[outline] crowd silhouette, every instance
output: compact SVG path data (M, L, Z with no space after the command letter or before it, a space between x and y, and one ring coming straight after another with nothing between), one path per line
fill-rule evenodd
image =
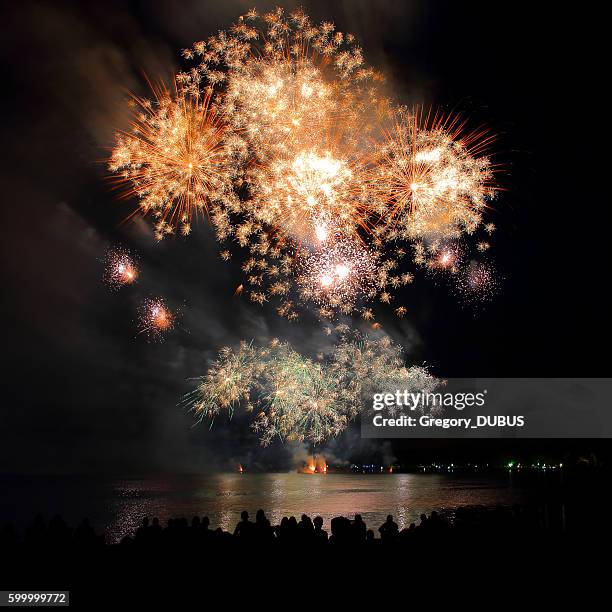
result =
M196 516L190 522L185 518L171 518L163 528L158 518L143 518L133 535L125 536L118 545L107 546L104 536L96 533L86 518L73 530L57 515L47 523L38 515L21 536L13 526L5 526L0 533L0 549L5 552L11 549L42 550L73 550L80 551L112 548L151 551L165 548L200 549L208 547L222 548L243 547L290 547L298 550L308 548L401 545L407 543L415 544L448 541L467 535L471 539L531 537L538 533L561 533L565 526L551 522L549 516L544 523L541 509L516 506L512 508L482 508L478 507L460 508L453 513L451 520L435 511L421 515L419 520L400 530L393 516L389 515L381 525L370 528L359 513L351 519L344 516L333 517L327 526L321 516L312 518L303 513L298 521L295 516L283 517L278 525L272 525L263 510L257 510L254 521L246 510L242 512L233 532L211 527L209 518Z

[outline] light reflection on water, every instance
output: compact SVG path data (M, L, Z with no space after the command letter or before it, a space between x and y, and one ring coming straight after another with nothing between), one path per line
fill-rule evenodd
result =
M340 515L353 516L358 512L375 532L389 513L393 515L400 528L418 520L419 514L433 510L448 510L465 505L508 505L521 502L525 496L524 490L514 486L509 478L423 474L364 475L350 474L232 474L211 475L168 475L138 479L86 479L77 477L4 482L8 489L12 505L0 507L0 523L9 520L18 524L32 519L36 512L42 512L48 518L57 512L73 525L87 515L98 531L106 530L107 541L114 542L133 533L143 516L158 517L164 526L169 518L183 516L190 520L195 515L208 515L213 528L219 527L232 532L242 510L247 509L253 518L259 508L263 508L272 524L278 524L283 516L320 515L324 520L324 528L328 529L331 518Z
M142 516L158 516L162 522L176 516L209 515L212 527L220 526L225 530L232 531L242 511L247 509L253 518L259 508L263 508L272 524L278 524L283 516L295 516L299 519L302 513L323 516L327 530L333 516L361 514L368 525L376 531L389 513L393 514L400 528L416 521L421 513L433 510L448 510L464 505L507 505L520 502L523 496L521 491L510 486L509 481L480 478L455 478L444 475L426 475L404 474L387 475L317 474L311 475L291 473L287 474L225 474L213 476L177 477L161 496L158 483L143 480L141 492L145 497L118 498L115 502L113 519L107 524L108 536L116 540L131 532ZM134 490L134 482L130 481L129 487ZM119 491L124 485L116 483Z

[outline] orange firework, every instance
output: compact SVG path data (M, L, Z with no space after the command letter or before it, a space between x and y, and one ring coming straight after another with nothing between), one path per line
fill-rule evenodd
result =
M138 196L140 209L145 214L151 214L156 220L156 235L158 239L178 228L185 235L189 233L193 216L201 212L208 213L210 206L232 200L232 165L231 140L228 136L228 129L223 117L211 103L211 92L197 95L180 88L172 95L165 87L153 88L155 102L134 96L132 102L135 114L131 132L118 132L108 168L118 175L118 181L127 186L125 196Z
M400 108L390 130L386 130L384 142L378 149L377 164L371 175L382 204L379 212L388 231L388 237L405 239L458 237L463 233L471 233L482 223L482 213L488 200L494 197L493 168L488 157L484 155L494 137L483 130L465 131L466 123L457 116L444 116L438 113L423 116L418 109L412 113Z
M250 169L249 174L252 196L249 202L250 211L256 220L274 228L275 233L297 243L305 242L317 245L331 239L336 233L345 236L356 235L360 229L369 230L368 220L371 215L371 192L365 179L366 163L362 154L346 140L346 134L338 129L327 131L313 131L288 141L283 151L268 161Z
M364 164L363 155L376 124L371 118L388 112L389 102L375 87L382 76L364 65L361 49L355 45L352 35L339 32L331 22L315 25L300 9L285 15L281 8L261 15L251 10L228 30L183 50L184 57L199 61L193 71L178 76L183 87L197 91L204 83L223 90L218 99L224 114L251 157L251 163L244 168L244 179L251 196L236 207L212 217L219 236L224 238L234 234L241 245L246 246L259 234L262 223L270 229L269 239L297 242L322 240L331 232L354 233L360 227L366 228L369 215L368 184L363 179ZM240 213L240 219L233 218L234 213Z
M365 64L362 52L351 35L338 31L332 22L313 23L301 9L286 14L279 8L262 14L250 10L232 26L182 51L185 59L195 61L190 69L177 75L173 92L158 86L153 101L133 97L135 113L131 131L119 133L108 165L128 195L138 197L141 212L154 218L156 239L177 232L188 235L194 218L207 215L219 241L231 241L248 252L241 265L245 278L233 293L260 305L279 299L278 314L296 321L300 305L313 301L323 319L360 312L364 321L375 321L374 311L363 303L377 300L392 307L399 318L407 315L407 308L395 302L396 290L413 281L413 274L402 265L408 259L426 271L450 274L473 293L492 272L480 270L462 275L468 252L464 238L482 227L488 235L478 237L477 251L488 252L494 225L482 219L497 189L494 182L495 167L487 155L493 137L484 130L469 131L460 117L398 107L382 94L381 75ZM172 327L174 318L161 301L155 319L146 307L142 313L143 331L159 336ZM228 247L219 254L224 262L233 258ZM118 285L132 281L119 276Z
M161 341L164 333L174 328L175 322L175 314L167 307L163 298L146 299L140 308L139 315L139 331L148 335L151 340Z
M132 284L137 280L138 274L138 269L136 264L129 251L119 248L111 248L106 255L106 265L104 275L104 279L111 289L116 290L125 285Z

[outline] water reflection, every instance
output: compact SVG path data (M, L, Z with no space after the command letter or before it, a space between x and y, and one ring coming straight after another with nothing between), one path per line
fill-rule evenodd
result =
M464 505L507 505L520 502L524 493L507 479L459 478L434 474L354 475L330 474L245 474L206 476L173 476L171 481L153 479L119 483L115 490L122 493L121 502L112 504L114 515L107 525L108 538L115 542L133 531L143 515L158 516L163 523L175 516L209 515L212 527L221 526L224 530L233 531L242 510L248 510L253 517L258 508L263 508L273 524L278 524L283 516L299 516L305 512L311 516L321 515L328 529L333 516L360 513L369 526L376 531L389 513L393 514L400 528L418 521L419 514L433 510L447 510Z
M70 477L45 481L40 480L12 481L8 490L11 506L3 506L0 518L22 526L40 511L48 518L57 513L74 525L87 515L97 530L106 532L108 541L115 542L134 531L144 516L157 516L164 526L169 518L182 516L190 520L195 515L209 515L211 527L233 531L242 510L248 510L253 517L259 508L263 509L273 524L278 524L283 516L322 515L327 530L333 516L361 514L368 526L376 531L390 512L401 528L417 520L420 513L454 508L464 505L507 505L523 502L526 492L505 475L498 478L431 474L390 474L370 475L348 474L266 474L232 473L215 475L169 475L139 479L99 479Z

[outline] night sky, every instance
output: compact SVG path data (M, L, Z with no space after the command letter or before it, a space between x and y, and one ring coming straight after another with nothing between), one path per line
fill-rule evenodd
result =
M193 417L177 403L219 348L246 339L286 338L302 351L315 352L324 339L314 319L292 324L280 319L269 305L263 308L231 296L242 277L238 262L222 263L211 231L201 223L188 238L176 237L155 243L148 221L121 223L137 203L117 199L104 165L115 129L127 127L126 93L148 94L145 75L170 81L180 66L180 50L230 25L252 2L165 1L150 2L50 3L18 2L4 8L3 20L2 231L3 395L0 432L0 472L61 472L225 469L238 461L260 467L290 466L294 450L278 445L262 450L244 420L193 428ZM348 1L281 3L287 10L302 5L315 21L333 20L340 30L354 32L369 63L383 71L397 101L462 111L475 125L486 124L497 136L495 161L502 165L501 192L489 216L496 226L491 254L502 281L494 301L476 310L460 303L445 282L436 283L420 273L401 298L410 310L402 322L380 309L383 330L407 348L410 361L429 364L435 374L445 377L600 377L609 375L607 293L609 252L602 210L607 204L600 188L609 178L595 179L596 138L605 110L597 110L595 84L603 76L596 62L595 35L582 39L575 32L595 30L578 15L537 8L536 3ZM183 313L177 329L161 344L151 344L136 334L136 308L141 298L160 295ZM121 244L140 256L141 276L137 284L113 294L101 281L105 250ZM357 429L330 446L329 455L344 459L376 453L399 458L413 450L409 441L386 444L359 441ZM477 454L490 445L471 442L459 450ZM260 12L278 3L257 2ZM442 444L419 449L426 454ZM560 451L572 444L558 442Z

